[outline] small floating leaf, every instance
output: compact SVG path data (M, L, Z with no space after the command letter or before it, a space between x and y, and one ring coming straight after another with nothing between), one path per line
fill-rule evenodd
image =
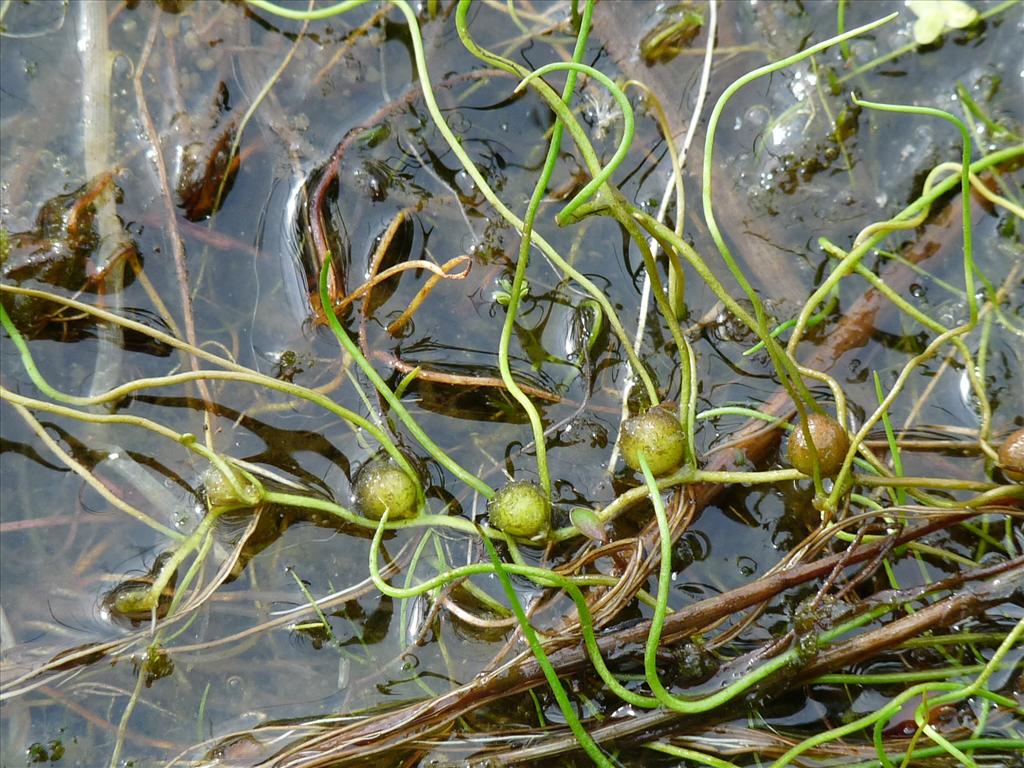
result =
M576 527L581 533L592 540L602 543L606 543L608 538L598 517L592 510L582 507L574 507L570 513L570 518L572 525Z

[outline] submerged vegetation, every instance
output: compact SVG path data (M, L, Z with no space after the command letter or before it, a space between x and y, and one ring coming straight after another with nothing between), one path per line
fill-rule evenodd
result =
M4 35L83 51L81 137L26 128L43 106L5 106L3 121L25 146L3 146L2 292L4 449L2 675L4 763L327 766L543 764L761 766L1005 765L1024 749L1023 667L1024 225L1019 55L1024 15L1020 2L950 4L942 18L873 4L650 4L650 16L611 2L248 3L81 4L51 18L44 4L0 5ZM11 92L42 99L50 75L29 73L29 49L7 45L2 66L23 65ZM84 170L52 175L53 145L71 142ZM165 113L154 94L171 84Z

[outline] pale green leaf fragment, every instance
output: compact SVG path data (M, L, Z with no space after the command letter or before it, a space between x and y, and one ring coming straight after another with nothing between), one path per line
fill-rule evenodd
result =
M918 17L913 27L913 34L915 42L920 45L927 45L938 39L946 29L959 29L967 27L977 20L978 12L962 0L906 0L906 6Z
M607 542L608 538L598 517L592 510L581 507L574 507L570 513L570 519L572 523L582 534L595 541Z
M913 35L915 42L919 45L927 45L932 43L939 38L942 33L944 26L943 20L935 16L926 16L917 19L914 24L913 29Z
M947 27L958 29L964 28L975 22L979 16L978 11L973 8L961 0L946 0L943 4L947 9L945 22Z

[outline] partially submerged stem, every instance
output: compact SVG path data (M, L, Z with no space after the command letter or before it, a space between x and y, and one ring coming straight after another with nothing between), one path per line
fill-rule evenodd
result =
M349 336L334 312L328 288L328 277L331 267L331 257L328 252L320 273L319 289L322 306L331 329L344 350L354 359L359 367L403 423L427 452L462 481L487 498L491 498L495 493L488 485L450 458L421 428L398 398L394 394ZM396 459L410 474L414 474L407 460L398 452ZM422 500L422 488L419 493ZM385 445L392 442L387 440Z
M558 122L554 127L547 154L541 174L535 186L524 218L522 236L506 313L499 342L498 354L502 379L513 396L526 411L533 431L534 447L540 484L546 496L551 495L551 482L547 464L543 423L535 407L513 379L509 363L509 348L527 268L534 222L560 152L564 124ZM584 53L592 14L592 1L588 0L584 9L572 61L578 65ZM576 69L570 69L561 98L563 104L568 104L575 87ZM515 90L522 88L525 80Z
M79 45L83 66L82 126L86 179L92 179L110 171L109 152L113 137L110 114L110 78L113 56L108 44L106 9L102 3L87 3L78 7L79 17ZM113 312L121 312L124 269L123 252L132 247L117 216L113 187L111 183L103 189L94 203L99 240L96 269L103 274L104 297ZM105 325L100 330L100 340L90 387L93 393L106 389L120 375L123 339L119 325Z

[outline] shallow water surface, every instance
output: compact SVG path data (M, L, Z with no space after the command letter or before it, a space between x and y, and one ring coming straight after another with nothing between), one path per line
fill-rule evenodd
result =
M398 8L375 2L308 24L239 3L166 0L156 3L1 3L0 186L3 286L0 614L3 765L340 765L370 755L381 765L586 763L535 666L494 572L414 589L456 566L491 563L473 522L486 522L486 495L510 479L543 482L531 419L504 382L499 351L522 236L489 200L433 121L421 90L412 33ZM904 305L873 295L864 276L848 275L794 354L841 389L852 433L877 409L879 394L901 387L886 416L904 446L896 469L881 420L866 435L857 477L832 515L851 522L825 534L812 480L792 475L778 433L753 447L749 408L790 419L777 369L752 330L709 286L712 274L748 313L755 309L718 253L701 203L703 162L712 162L716 219L771 328L795 316L836 265L823 240L849 251L866 225L891 218L922 195L932 167L961 159L960 134L944 120L860 108L849 98L947 109L966 121L973 161L1022 144L1024 5L973 1L983 18L924 47L913 44L914 16L900 3L846 4L846 29L898 9L896 21L745 86L724 107L710 159L703 148L712 106L734 78L836 33L836 4L722 2L706 99L700 77L711 18L707 3L599 3L582 59L615 79L644 81L678 147L697 119L686 162L681 232L709 272L686 266L679 327L696 361L694 452L703 470L782 472L767 479L670 476L664 495L674 535L667 607L673 617L771 578L775 570L881 540L946 513L971 511L965 524L938 525L917 544L879 553L865 570L841 563L694 626L670 624L657 666L673 695L695 698L742 679L787 648L798 648L789 665L711 713L678 717L625 704L584 663L574 603L552 583L511 576L584 724L622 765L687 765L682 749L701 749L739 766L766 764L803 739L885 707L906 687L839 677L963 667L969 682L1021 618L1021 499L994 461L1001 440L1023 425L1024 252L1020 242L1020 154L987 170L982 181L1008 205L974 196L970 210L976 303L966 294L959 192L939 196L926 220L894 232L863 256L863 267L889 281ZM642 644L658 583L659 537L641 477L617 456L622 413L680 399L686 369L668 322L646 299L644 255L621 222L600 214L560 228L553 218L590 178L585 156L567 135L538 209L535 230L604 297L629 337L625 344L587 286L535 246L507 343L510 373L535 407L551 481L551 536L497 549L504 561L580 575L609 664L627 687L646 695ZM453 2L415 5L435 101L461 149L507 208L522 217L543 166L555 115L540 94L469 53L457 35ZM529 69L572 56L577 4L474 2L466 18L475 43ZM904 590L865 633L954 595L965 584L978 584L978 605L914 633L952 639L896 644L816 668L814 639ZM1020 648L1008 649L987 684L1000 699L957 701L933 721L949 740L980 739L978 765L1005 765L1024 727L1006 703L1021 696ZM379 542L353 502L353 484L385 444L421 479L423 512L458 520L389 525ZM629 88L637 125L630 150L612 177L626 205L656 216L672 167L652 101ZM597 80L584 78L569 105L603 165L622 140L622 112ZM343 328L409 420L344 351L327 322L317 283L329 253L327 289ZM807 756L807 766L875 760L869 731ZM963 336L978 382L949 343L909 366L943 329L970 323ZM823 377L804 379L813 398L834 414L834 392ZM645 314L637 351L656 399L631 371L627 353ZM911 494L879 481L885 472L926 479ZM370 580L370 558L403 595L389 596ZM700 23L652 49L689 12ZM222 458L238 467L232 490L214 465ZM245 471L265 494L245 499Z

